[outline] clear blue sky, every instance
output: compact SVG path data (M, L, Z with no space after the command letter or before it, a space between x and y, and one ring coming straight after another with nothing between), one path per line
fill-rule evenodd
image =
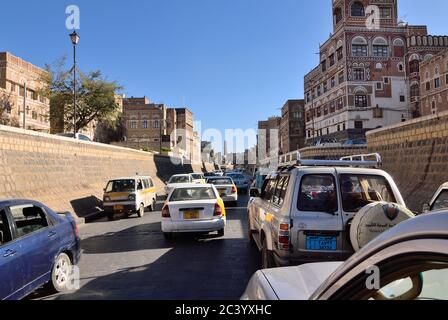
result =
M331 0L128 0L124 1L100 0L54 0L38 1L26 0L22 1L3 1L0 25L0 51L9 51L39 66L53 62L64 55L71 59L72 55L71 46L65 26L65 7L70 4L77 4L81 10L81 41L79 45L79 58L80 68L85 71L100 69L111 80L116 80L125 87L124 93L128 96L148 96L153 102L162 102L174 107L187 104L195 114L195 118L203 121L203 128L255 128L258 120L280 113L279 109L287 99L303 97L303 76L317 64L318 45L326 40L332 29ZM419 1L415 0L400 0L399 4L400 16L411 24L428 24L430 34L448 34L445 17L448 10L448 0Z

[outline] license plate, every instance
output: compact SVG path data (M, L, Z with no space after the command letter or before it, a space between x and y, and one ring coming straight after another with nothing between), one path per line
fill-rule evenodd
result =
M184 219L186 220L197 219L199 218L199 211L187 211L182 215L184 215Z
M115 212L116 211L124 210L124 206L120 205L115 205L114 208Z
M337 238L335 237L321 236L308 236L306 242L306 249L312 251L336 251L337 249Z

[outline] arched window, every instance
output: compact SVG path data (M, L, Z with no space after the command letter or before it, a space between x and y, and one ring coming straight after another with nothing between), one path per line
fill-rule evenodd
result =
M365 10L364 6L361 2L357 1L356 1L352 4L351 9L351 16L356 17L365 17Z
M405 45L403 40L399 38L398 38L394 40L393 45L393 52L395 57L403 57L405 52Z
M411 85L410 92L411 98L414 97L419 97L420 95L420 91L419 84L417 83L415 83Z
M409 58L409 65L410 73L417 73L420 71L419 68L420 58L418 54L412 54Z
M335 24L337 24L341 21L343 17L342 15L342 11L340 7L338 7L334 10L334 14Z
M353 38L352 43L352 55L356 57L364 57L368 55L368 49L367 40L364 38L360 36L356 36L358 37Z
M389 49L387 41L383 38L382 37L378 37L374 39L373 44L373 55L376 57L388 57L388 49Z

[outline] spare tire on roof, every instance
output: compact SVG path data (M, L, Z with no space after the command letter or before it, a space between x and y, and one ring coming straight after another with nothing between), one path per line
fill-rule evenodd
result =
M404 221L416 217L410 210L403 206L397 204L385 202L374 202L364 207L356 214L351 223L350 230L350 241L355 251L358 251L378 236L391 228Z

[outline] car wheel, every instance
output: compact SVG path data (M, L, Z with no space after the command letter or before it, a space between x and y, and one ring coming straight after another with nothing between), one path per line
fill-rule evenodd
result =
M264 269L269 269L274 267L273 257L272 256L272 252L268 250L267 246L267 242L266 239L264 239L261 254L261 268Z
M173 239L173 234L171 233L163 233L164 237L166 240L170 240Z
M141 204L138 212L138 216L139 218L143 218L145 214L145 209L144 204Z
M51 276L51 280L48 286L49 290L55 292L65 292L69 291L70 283L70 278L72 270L72 264L70 259L67 254L61 253L55 261L52 272Z
M112 213L110 213L107 215L108 221L114 221L115 219L115 215Z
M225 235L225 229L222 229L218 231L218 237L224 237Z

